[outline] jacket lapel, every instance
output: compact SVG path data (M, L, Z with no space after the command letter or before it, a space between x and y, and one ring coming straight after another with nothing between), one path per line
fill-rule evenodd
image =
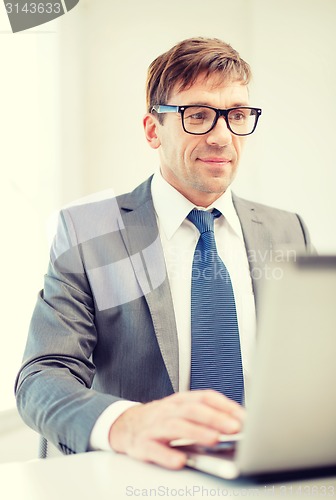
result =
M271 254L272 244L271 236L264 224L260 215L253 204L236 196L233 193L233 202L241 223L250 270L255 298L257 306L260 295L261 284L265 276L266 267Z
M151 179L149 179L129 194L119 197L118 202L124 226L119 228L140 287L148 305L157 339L166 368L175 392L179 390L179 361L177 331L171 293L167 275L165 262L150 190Z

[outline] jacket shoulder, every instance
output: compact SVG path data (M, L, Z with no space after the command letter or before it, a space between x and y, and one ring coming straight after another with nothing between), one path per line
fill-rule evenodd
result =
M264 224L272 235L276 238L285 234L286 241L295 238L302 238L307 248L311 246L311 244L309 232L302 218L299 214L289 211L248 200L239 197L233 194L233 200L236 210L241 221L246 219L246 217L252 218L254 222Z
M264 204L245 199L237 196L233 194L233 200L235 205L257 213L280 215L292 217L297 217L297 214L293 213L293 212L282 209Z

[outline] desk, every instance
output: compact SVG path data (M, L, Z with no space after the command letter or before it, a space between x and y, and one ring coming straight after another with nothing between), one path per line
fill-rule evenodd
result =
M336 476L302 481L271 484L255 484L244 481L227 481L189 469L178 471L170 471L154 465L142 463L123 455L119 455L112 452L92 452L88 453L20 463L5 464L0 466L0 499L5 500L113 500L148 498L204 498L217 499L231 496L240 497L258 497L269 499L279 496L294 499L312 498L317 496L336 499Z

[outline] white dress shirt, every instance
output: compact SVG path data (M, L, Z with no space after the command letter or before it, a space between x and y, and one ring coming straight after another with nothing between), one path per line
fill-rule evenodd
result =
M153 178L151 187L154 207L157 217L159 232L162 244L173 301L178 337L179 361L179 391L189 390L190 384L191 354L191 276L193 257L199 236L199 232L195 225L186 218L195 205L163 179L160 172L156 172ZM227 189L207 210L218 209L223 215L215 220L214 230L218 253L229 271L234 291L241 347L245 390L245 404L247 404L247 399L246 389L250 375L251 358L255 343L256 329L255 306L248 261L240 222L232 201L231 189ZM109 429L116 418L128 408L138 403L121 401L113 404L104 411L97 421L91 434L90 445L91 449L110 449L108 438ZM206 209L203 207L195 207L199 209Z

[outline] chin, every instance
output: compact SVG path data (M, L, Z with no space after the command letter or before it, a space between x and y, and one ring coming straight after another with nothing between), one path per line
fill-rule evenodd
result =
M225 180L221 179L217 178L219 179L214 179L203 186L205 187L204 192L212 193L216 194L220 194L226 191L226 190L230 185L231 184L231 180Z

